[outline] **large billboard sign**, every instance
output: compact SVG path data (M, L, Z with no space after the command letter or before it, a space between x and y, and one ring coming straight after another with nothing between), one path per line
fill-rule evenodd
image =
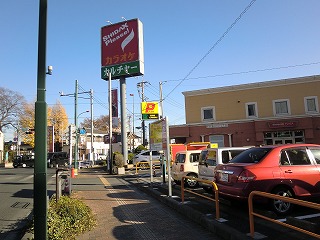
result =
M159 119L159 103L157 102L142 102L141 104L141 108L142 120L152 120Z
M112 79L117 79L121 77L135 76L144 75L144 63L143 40L143 33L142 24L139 19L133 19L126 21L122 22L105 26L101 28L101 78L107 80L108 80L108 74L110 71Z

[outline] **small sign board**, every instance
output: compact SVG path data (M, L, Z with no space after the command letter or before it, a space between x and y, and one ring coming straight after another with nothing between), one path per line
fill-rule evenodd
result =
M142 119L145 120L155 120L159 119L159 103L157 102L142 102L141 105L141 109Z

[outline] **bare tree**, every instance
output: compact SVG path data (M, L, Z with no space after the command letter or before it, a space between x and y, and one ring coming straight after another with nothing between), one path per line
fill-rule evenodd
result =
M6 88L0 87L0 131L3 131L5 127L6 128L10 127L10 125L13 126L13 122L17 119L22 112L23 110L22 106L25 102L25 98L20 94L11 90Z
M93 120L93 123L94 129L102 131L109 132L109 116L107 115L101 115L101 116ZM80 125L85 128L91 128L91 119L86 117ZM113 127L113 132L121 132L120 123L120 118L119 121L119 126L117 127Z

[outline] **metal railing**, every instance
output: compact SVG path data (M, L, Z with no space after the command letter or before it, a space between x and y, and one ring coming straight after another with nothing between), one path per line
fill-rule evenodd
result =
M144 162L137 162L135 166L136 170L136 172L134 173L138 174L138 169L146 169L150 168L150 162L142 161ZM152 162L153 166L155 163L159 163L160 166L161 161L157 160L153 161Z
M207 180L205 180L188 176L183 176L181 182L181 200L183 204L184 202L184 192L188 192L193 194L207 199L215 202L216 214L216 220L218 220L220 219L220 215L219 198L219 193L218 188L215 182ZM214 199L204 195L198 193L188 189L185 189L184 186L185 179L190 179L195 180L199 182L208 183L206 184L212 185L212 187L214 191Z
M295 230L309 235L320 239L320 235L301 228L280 221L275 219L270 218L266 216L256 213L253 211L253 207L252 200L254 195L257 195L268 198L275 199L306 207L315 209L320 210L320 204L318 204L297 199L282 196L274 194L263 192L258 191L255 191L251 192L248 199L249 208L249 212L250 234L253 239L254 237L254 216L256 216L268 221L287 227Z

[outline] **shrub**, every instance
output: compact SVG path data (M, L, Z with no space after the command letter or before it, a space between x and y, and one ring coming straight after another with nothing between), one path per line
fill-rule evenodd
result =
M114 153L114 160L115 166L119 167L123 167L124 166L123 155L120 153Z
M128 153L128 163L132 164L133 160L133 159L135 155L134 153Z
M139 153L144 150L147 150L147 148L142 145L140 145L135 149L135 153Z
M71 198L67 196L62 196L57 203L53 197L49 202L48 217L47 223L48 225L48 239L52 240L65 239L75 239L75 236L92 229L96 225L96 221L91 210L85 203L78 199Z

